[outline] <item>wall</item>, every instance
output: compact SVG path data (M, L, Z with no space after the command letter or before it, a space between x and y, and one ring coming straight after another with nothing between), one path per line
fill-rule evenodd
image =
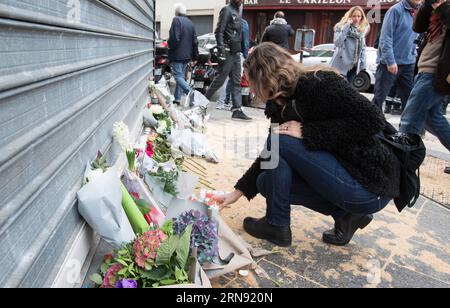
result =
M112 143L112 127L114 122L123 120L134 130L140 130L142 109L148 98L147 90L148 76L152 74L154 49L154 0L60 0L46 1L24 0L1 0L0 6L0 145L0 287L32 287L69 286L78 282L73 280L85 260L93 237L77 212L76 193L80 188L86 163L94 159L97 150L102 150L113 164L119 158L119 150Z
M214 31L217 24L220 11L226 4L226 0L191 0L187 1L175 0L156 0L156 21L161 22L161 38L167 39L169 35L170 26L175 15L174 12L174 5L177 3L183 3L187 8L187 16L208 15L212 15L214 16L212 33Z

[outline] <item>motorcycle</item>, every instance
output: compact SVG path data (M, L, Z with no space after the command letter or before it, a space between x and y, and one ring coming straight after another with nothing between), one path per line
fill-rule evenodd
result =
M164 75L164 77L168 82L171 78L171 68L169 59L168 54L168 45L167 41L161 40L157 40L156 42L156 46L155 69L155 82L158 83Z
M197 63L192 67L191 74L191 84L193 89L205 94L216 76L218 66L220 60L218 55L218 51L217 46L210 49L199 49L199 55L197 59Z

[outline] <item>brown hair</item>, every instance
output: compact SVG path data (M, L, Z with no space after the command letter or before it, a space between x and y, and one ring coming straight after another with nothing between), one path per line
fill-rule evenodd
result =
M270 42L265 42L254 48L244 63L244 72L249 83L258 98L265 102L269 100L274 100L283 105L283 99L293 95L300 77L306 73L322 71L332 71L338 73L333 68L321 65L306 67L302 64L295 61L289 52L282 48Z

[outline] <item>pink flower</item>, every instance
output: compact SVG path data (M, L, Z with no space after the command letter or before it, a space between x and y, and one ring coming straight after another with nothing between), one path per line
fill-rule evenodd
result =
M156 258L157 250L163 241L167 239L167 235L160 230L152 230L145 233L141 236L134 242L133 247L135 254L135 260L138 266L145 269L146 263L153 264Z
M114 288L118 280L117 273L122 269L122 265L121 265L117 263L110 267L105 275L101 288Z
M148 141L147 143L146 154L151 158L152 158L154 154L154 150L153 145L151 141Z

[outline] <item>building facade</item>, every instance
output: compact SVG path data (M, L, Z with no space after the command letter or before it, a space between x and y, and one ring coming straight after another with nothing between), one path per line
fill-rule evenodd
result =
M382 22L384 15L389 8L401 0L244 0L244 18L249 22L252 40L259 41L263 33L265 28L273 17L276 11L281 10L285 12L287 21L291 24L294 29L305 28L314 29L316 33L315 40L315 45L328 43L332 43L334 34L333 27L343 16L347 10L354 6L361 6L370 18L371 26L371 30L367 37L367 45L372 47L378 33L381 29ZM290 46L294 46L294 38L291 38Z
M200 35L213 32L218 21L220 11L226 4L226 0L191 0L187 1L177 0L156 0L156 28L159 33L161 38L166 39L169 37L169 32L174 15L174 5L177 3L184 3L187 8L187 16L193 21L198 35Z

